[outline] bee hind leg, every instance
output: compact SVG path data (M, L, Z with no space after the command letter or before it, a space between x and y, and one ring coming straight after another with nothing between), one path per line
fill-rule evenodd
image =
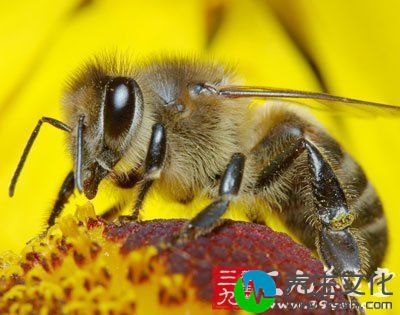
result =
M357 229L351 227L354 220L354 215L350 212L344 192L332 168L325 160L318 148L310 142L306 140L305 145L308 155L308 160L309 168L312 178L312 187L314 203L318 218L316 226L317 231L316 244L317 250L320 257L328 268L332 270L334 275L340 279L344 292L351 292L353 287L352 279L355 277L363 276L366 269L367 255L367 250L362 244L362 239ZM358 304L357 299L351 295L347 295L348 302ZM358 314L364 314L363 309L357 309Z
M365 260L360 258L365 256L365 249L360 247L361 239L357 230L350 228L355 216L349 209L344 192L334 171L316 146L306 138L300 128L287 124L283 124L278 126L268 139L268 145L267 149L272 150L273 144L283 137L290 139L285 149L272 160L261 172L255 187L260 190L270 185L280 176L285 173L286 169L306 151L307 155L306 161L309 175L307 177L311 184L312 196L311 229L316 238L315 242L321 258L328 268L333 268L335 273L342 274L360 273ZM364 250L362 255L360 250Z
M313 241L317 248L319 256L326 266L331 269L335 277L339 278L345 291L349 291L353 288L352 277L361 275L366 263L366 251L361 238L357 229L351 227L355 216L349 209L344 192L334 171L316 146L295 129L288 126L280 125L278 131L291 135L291 144L263 169L256 186L259 189L269 185L279 176L304 152L308 154L304 161L307 165L308 173L307 179L310 183L311 193L308 198L312 197L311 221L305 220L305 224L311 224L307 228L315 237ZM354 297L348 296L349 301L353 301Z
M357 242L354 236L348 228L341 230L336 230L323 226L320 232L317 241L317 246L320 256L329 267L333 267L335 271L344 276L349 275L360 274L361 268L361 263L359 249Z
M333 274L338 277L344 291L347 292L351 292L354 287L353 281L354 277L364 276L360 255L359 243L353 232L348 228L341 230L337 230L324 226L321 230L316 242L318 252L320 257L325 263L329 267L333 269ZM347 295L348 302L357 305L359 301L353 296ZM362 309L357 309L357 314L366 314Z
M313 198L319 222L315 225L318 230L316 244L321 258L329 268L333 268L334 273L341 277L348 276L361 273L363 262L361 258L360 248L361 242L358 236L357 230L350 228L354 220L354 216L348 207L345 195L333 170L316 147L311 143L306 140L305 147L308 153L309 170L311 174Z

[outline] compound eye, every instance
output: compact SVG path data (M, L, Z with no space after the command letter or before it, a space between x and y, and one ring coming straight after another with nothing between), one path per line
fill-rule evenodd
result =
M116 138L126 134L129 130L134 120L135 112L135 108L137 104L137 92L141 93L135 80L123 77L115 77L110 80L106 86L105 102L104 107L104 129L106 136Z

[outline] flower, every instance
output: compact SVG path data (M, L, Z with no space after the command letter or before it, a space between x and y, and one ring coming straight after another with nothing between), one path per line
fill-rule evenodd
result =
M340 1L286 0L245 1L241 0L179 0L150 2L135 0L85 0L45 1L4 1L0 5L0 68L2 75L0 94L0 144L3 153L0 162L0 249L19 252L26 240L35 236L43 228L42 223L63 179L71 167L71 160L65 153L62 134L54 130L42 130L23 172L15 197L11 199L6 195L8 184L29 134L37 121L43 115L61 118L59 102L65 80L74 73L84 60L105 49L129 50L140 57L163 51L212 55L223 60L233 61L248 84L276 86L308 90L324 89L333 94L389 103L399 104L397 75L400 71L400 41L397 35L400 21L398 17L400 2L392 0L378 2L371 0ZM400 169L398 158L400 151L398 136L400 126L396 120L358 120L348 117L335 118L318 115L329 130L361 164L382 198L388 220L391 244L383 266L397 273L400 269L398 247L400 235L395 232L400 218L397 179ZM185 206L175 203L156 191L152 191L144 206L143 218L190 218L209 202L200 198ZM120 197L119 193L102 186L95 207L99 213ZM75 205L85 202L78 196L72 199L64 213L69 214L75 212ZM270 217L267 224L276 230L290 232L275 218ZM247 220L240 210L231 208L226 216L237 220ZM395 277L392 287L400 287L400 278ZM134 192L128 191L125 198Z
M154 220L143 222L108 223L96 216L92 204L77 208L76 214L63 217L43 236L34 239L25 247L20 255L7 254L0 257L0 312L16 314L89 314L212 314L211 301L213 297L212 282L212 266L236 267L248 265L267 272L280 271L275 281L278 288L286 285L294 270L301 270L305 274L319 276L323 275L323 264L312 256L309 250L291 240L286 234L275 232L265 226L252 223L228 221L210 234L192 241L170 247L163 246L168 237L178 232L186 220ZM301 294L294 290L290 294L290 298L297 302L318 301L326 299L321 296L317 298L310 294ZM345 302L346 298L339 290L331 302L336 303ZM288 301L287 296L276 301ZM219 309L220 314L229 313ZM270 314L279 314L275 309Z

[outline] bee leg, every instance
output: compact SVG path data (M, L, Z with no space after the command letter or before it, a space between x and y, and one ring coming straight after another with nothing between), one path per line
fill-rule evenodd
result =
M133 169L124 175L113 179L114 184L119 188L126 189L130 189L134 187L141 179L140 174L139 176L138 172Z
M31 134L29 139L25 147L16 169L13 175L9 188L9 195L11 198L14 194L17 182L21 172L23 168L30 151L40 131L43 123L47 123L59 129L67 132L71 132L72 128L64 123L60 121L53 118L47 117L42 117L38 122Z
M134 187L140 180L140 175L133 169L127 173L123 175L117 176L113 178L113 182L118 188L125 189L130 189ZM105 220L109 222L115 219L115 218L121 211L126 205L126 201L122 199L122 200L112 206L101 214L101 217Z
M355 229L349 229L355 217L349 210L344 192L332 168L322 155L317 147L305 138L300 130L294 126L284 124L279 126L274 134L275 138L270 136L268 143L269 144L279 141L283 133L292 139L290 145L263 169L256 184L256 189L262 189L271 184L276 177L284 173L287 168L305 151L307 152L308 162L308 167L310 176L313 201L316 215L313 215L313 228L317 236L316 243L321 258L329 268L333 267L336 273L340 274L359 273L361 269L362 264L360 256L359 239Z
M101 218L107 221L108 222L110 222L116 218L117 216L122 210L126 205L126 202L122 201L115 204L109 208L101 214Z
M64 181L62 185L58 194L57 200L55 202L53 208L49 217L47 221L47 225L48 225L47 229L54 225L56 218L59 216L63 209L65 205L68 201L74 190L74 174L72 170L71 172L69 172Z
M144 164L144 169L143 180L140 182L138 194L130 220L138 220L140 210L144 201L146 195L154 181L156 179L160 176L165 159L166 151L166 131L164 125L160 123L155 123L152 128L152 133L146 157Z
M229 163L226 168L221 180L219 188L219 198L204 209L192 219L189 222L183 229L179 235L172 241L185 241L186 239L199 236L209 232L218 225L220 217L225 213L231 200L238 194L240 187L243 175L246 157L241 152L233 154Z
M341 230L335 230L328 226L323 226L321 230L317 241L319 254L329 268L333 268L336 273L341 276L353 275L361 273L361 266L360 255L358 245L354 236L348 228Z
M359 245L356 240L352 232L347 228L340 230L335 230L328 226L323 226L317 239L316 243L318 252L320 257L333 272L334 275L338 277L338 280L341 284L344 291L351 291L354 287L352 281L352 277L359 276L363 276L361 260L360 259ZM357 298L351 295L347 295L348 302L358 304ZM357 311L358 314L366 314L362 309Z
M354 274L360 274L362 267L362 263L360 255L359 243L354 231L349 228L354 220L354 216L349 209L344 192L331 166L327 163L318 149L313 144L306 140L305 147L308 153L309 169L312 176L312 188L314 204L317 211L319 224L317 224L318 234L316 243L321 257L329 268L333 268L334 272L340 276L344 276Z
M278 147L281 152L269 159L267 165L262 160L259 167L261 171L255 186L257 192L266 192L265 187L269 188L281 178L285 178L286 173L298 158L297 170L300 170L297 180L303 183L309 182L310 194L305 189L303 193L290 191L287 195L291 199L288 204L283 204L282 218L291 226L295 228L298 236L311 248L316 246L321 259L334 273L341 281L344 289L349 291L354 287L352 283L352 275L360 275L365 268L367 260L367 252L360 232L355 228L351 228L354 217L348 206L346 197L338 179L328 160L324 157L316 146L305 137L302 125L297 122L287 122L279 124L270 131L266 138L252 150L258 156L265 156L272 152L276 152ZM265 199L276 193L272 188L265 195ZM348 296L349 300L353 301L354 297ZM292 169L292 176L296 176Z

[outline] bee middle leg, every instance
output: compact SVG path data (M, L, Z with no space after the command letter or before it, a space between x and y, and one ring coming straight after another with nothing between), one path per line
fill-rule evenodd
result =
M182 230L179 235L176 235L172 242L180 241L184 241L190 238L196 237L207 233L217 226L221 222L220 220L221 216L225 213L232 198L238 195L242 181L246 157L241 153L234 153L232 156L221 179L218 192L219 198L204 209L193 218L188 223Z

